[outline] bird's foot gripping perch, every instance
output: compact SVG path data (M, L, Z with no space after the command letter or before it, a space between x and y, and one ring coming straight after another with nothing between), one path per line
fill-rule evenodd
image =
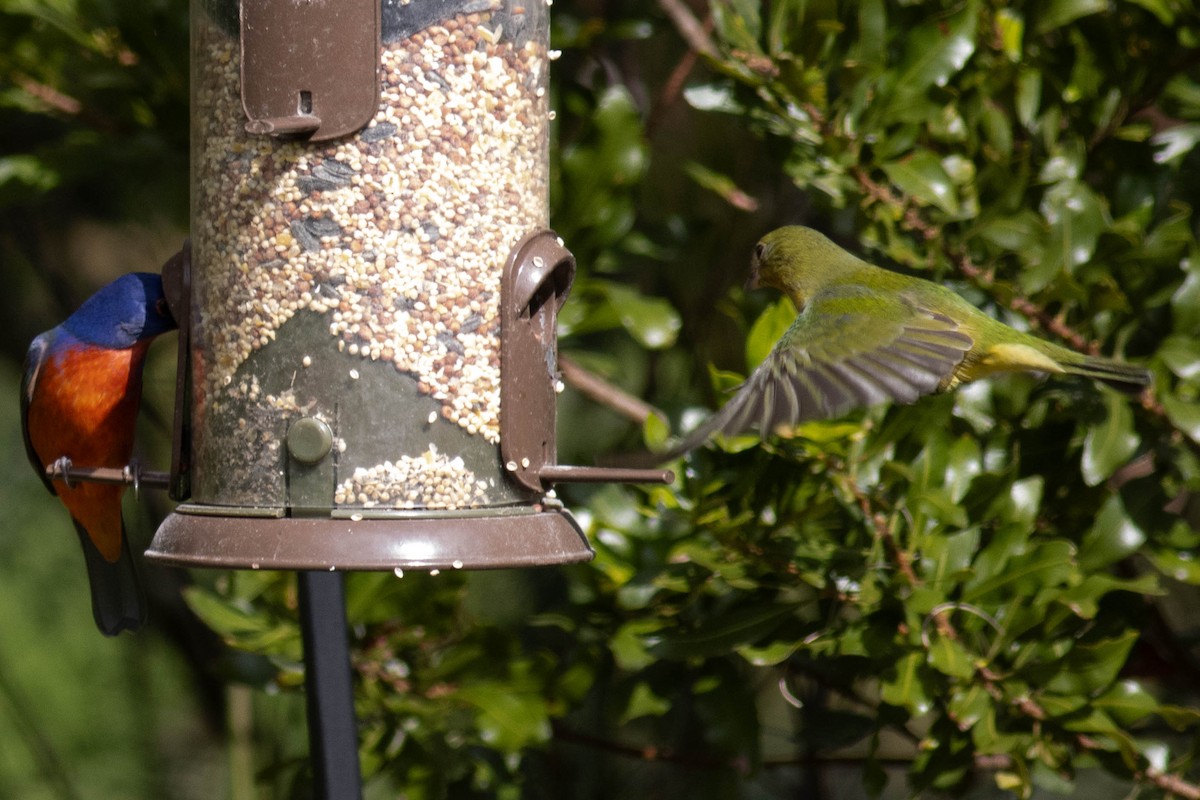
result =
M131 485L133 490L135 499L140 499L140 493L141 471L140 463L135 459L131 459L130 463L125 466L122 471L122 475L127 485Z
M55 460L47 470L48 477L52 479L61 479L68 488L73 488L71 471L73 468L73 463L69 457L62 456Z

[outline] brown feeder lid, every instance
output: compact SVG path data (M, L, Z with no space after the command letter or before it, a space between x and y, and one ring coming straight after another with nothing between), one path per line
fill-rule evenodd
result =
M245 0L241 1L242 93L243 106L248 119L246 130L250 134L323 141L351 134L365 127L377 111L380 101L378 69L380 38L380 0L337 0L333 2L297 2L293 0Z

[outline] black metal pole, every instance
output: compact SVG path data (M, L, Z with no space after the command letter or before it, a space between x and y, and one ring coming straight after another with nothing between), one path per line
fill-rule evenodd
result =
M353 800L361 798L361 781L346 618L343 576L337 572L300 571L298 575L298 593L305 665L306 699L311 761L314 769L316 797L322 800Z

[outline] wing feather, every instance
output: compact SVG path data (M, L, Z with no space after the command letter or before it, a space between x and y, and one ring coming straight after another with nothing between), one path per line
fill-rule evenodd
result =
M823 303L820 297L813 298L771 352L720 411L716 412L661 458L665 460L691 450L716 433L735 435L756 427L762 436L805 421L835 417L855 408L891 401L907 403L937 391L953 374L975 342L951 317L917 306L909 298L875 299L870 313L857 313L846 304L844 291Z
M911 362L901 360L895 357L887 357L878 353L867 353L860 356L860 361L872 368L871 374L883 388L887 396L899 402L912 403L923 394L934 390L921 391L928 385L928 371Z
M28 413L41 369L45 362L50 346L50 332L36 337L31 343L27 352L20 387L20 404L22 432L27 457L49 491L53 494L57 494L52 482L46 477L45 466L34 447L28 427Z

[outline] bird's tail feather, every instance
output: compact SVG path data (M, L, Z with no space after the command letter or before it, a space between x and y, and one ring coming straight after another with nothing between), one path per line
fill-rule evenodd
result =
M122 630L138 631L146 620L146 604L144 592L130 551L128 537L122 527L120 557L114 562L107 561L92 542L84 529L76 523L76 529L82 545L90 585L93 613L96 624L100 631L107 636L117 636Z
M1101 357L1085 357L1077 361L1061 364L1064 370L1069 373L1097 380L1119 391L1131 394L1140 393L1151 381L1150 372L1145 368Z
M732 419L739 416L746 404L735 404L731 402L712 414L667 450L658 452L647 451L617 454L601 459L601 464L610 467L633 468L643 469L658 466L674 460L703 445L719 431L726 429Z

